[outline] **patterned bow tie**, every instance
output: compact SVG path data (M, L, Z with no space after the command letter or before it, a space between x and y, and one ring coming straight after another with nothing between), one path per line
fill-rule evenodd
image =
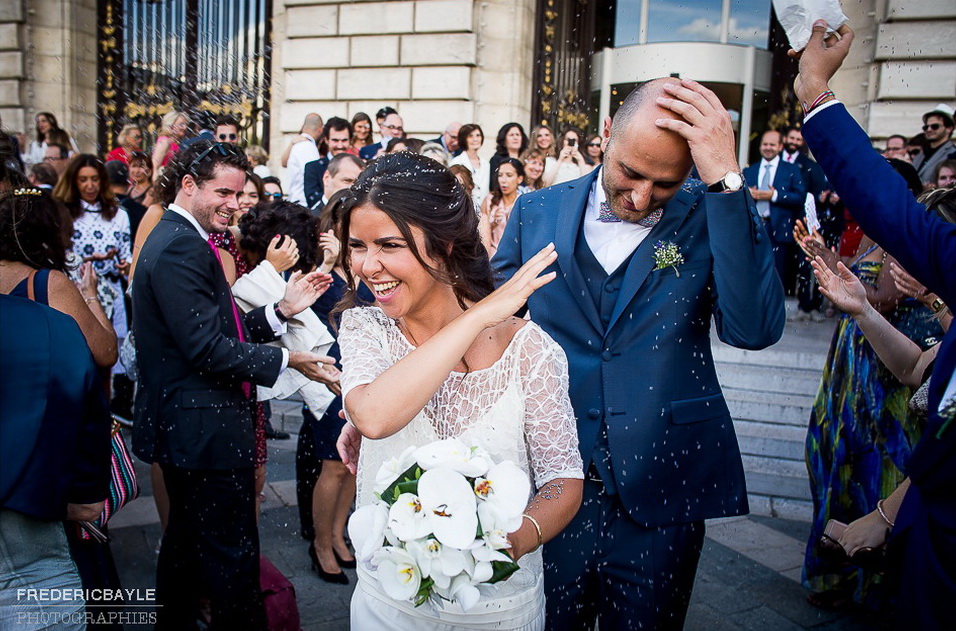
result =
M600 203L598 222L611 223L622 221L611 211L608 201L605 201ZM663 214L663 209L656 209L647 216L635 222L639 225L646 228L653 228L660 220Z

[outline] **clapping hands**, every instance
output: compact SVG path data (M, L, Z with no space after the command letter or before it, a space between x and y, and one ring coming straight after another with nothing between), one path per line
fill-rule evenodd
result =
M861 281L839 260L836 264L836 272L832 271L820 256L816 256L810 262L818 282L820 292L838 308L842 311L854 317L862 313L868 305L866 290Z
M286 318L293 317L312 305L330 286L332 280L331 275L315 271L304 275L300 270L292 273L286 285L284 298L278 303L278 307Z
M795 241L811 261L819 257L831 272L836 272L839 259L835 251L827 248L822 236L818 231L809 232L806 227L804 220L799 219L795 221L793 234Z
M332 270L336 264L340 253L341 243L332 231L320 233L319 240L319 247L324 253L324 258L319 270L328 272Z

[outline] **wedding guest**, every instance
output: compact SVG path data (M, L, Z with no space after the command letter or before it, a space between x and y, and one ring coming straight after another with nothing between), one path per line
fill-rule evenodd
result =
M545 171L546 157L545 153L538 149L534 148L527 151L522 157L525 174L525 178L523 184L518 190L523 193L532 192L544 188L543 175Z
M58 179L61 178L69 162L70 156L70 151L66 145L51 142L46 145L43 156L43 163L52 166L56 172Z
M546 185L559 184L576 179L590 172L591 168L586 161L579 148L580 138L579 132L573 129L568 129L562 136L562 147L555 164L543 174Z
M426 142L421 148L419 152L420 154L435 160L444 166L448 166L448 162L451 157L441 144L434 142Z
M151 161L148 155L141 151L137 151L132 153L128 163L129 165L130 181L126 194L129 199L147 207L154 203L154 199L152 194L153 188L153 183L151 167Z
M448 167L450 171L464 188L469 197L473 198L474 182L472 177L471 170L464 166L459 164L454 164ZM480 212L480 208L476 207L476 212Z
M272 202L281 200L283 197L283 191L281 181L275 176L262 177L262 181L265 201Z
M481 210L481 220L479 224L479 235L488 252L489 258L495 254L515 202L519 195L518 187L524 179L525 175L521 161L515 158L508 157L499 162L495 175L494 185L490 195L485 198Z
M60 127L53 112L38 112L35 118L35 139L29 143L29 146L21 145L21 159L25 166L43 162L47 154L46 150L49 145L55 143L61 145L66 149L66 153L63 157L68 158L71 152L79 152L74 140L65 130Z
M351 124L353 131L349 152L358 155L361 149L373 143L372 132L372 122L370 117L365 112L358 112L351 118Z
M271 171L268 166L268 155L264 148L260 145L248 145L245 150L247 158L254 174L261 178L271 177Z
M28 176L29 182L36 187L51 192L57 183L58 177L55 169L50 165L44 162L41 162L30 166Z
M142 146L143 136L141 128L138 125L128 124L123 126L117 137L117 146L106 155L105 162L116 160L128 165L134 152L142 152Z
M85 262L92 262L93 270L107 289L98 297L105 311L111 311L110 319L117 338L117 342L120 346L129 331L122 282L129 271L131 260L131 246L129 220L127 213L119 207L112 192L107 185L108 177L103 163L93 155L79 154L73 158L53 192L54 197L66 206L73 221L72 251ZM118 361L111 370L114 375L125 375L125 368Z
M56 629L86 630L84 597L24 597L21 592L83 593L83 585L70 552L64 528L76 528L75 521L92 521L99 517L110 490L110 417L98 373L80 330L72 318L40 303L7 296L5 290L0 297L0 310L4 325L0 330L0 353L6 366L0 373L0 436L0 568L4 589L0 591L0 628L41 628L30 624L30 619L55 620Z
M603 161L603 139L600 134L596 134L587 141L586 152L584 155L586 161L592 168L601 165Z
M351 624L354 629L470 628L543 629L545 612L540 545L561 531L580 505L581 467L567 387L567 365L562 349L535 324L512 316L532 292L556 277L542 272L556 260L553 247L543 249L509 282L495 292L486 253L477 236L477 220L471 201L446 168L417 154L401 153L382 157L367 168L342 202L342 235L349 235L340 259L348 279L339 334L343 364L342 395L348 419L369 439L362 444L357 477L357 504L360 508L374 500L373 485L380 465L407 447L422 446L439 438L456 437L487 450L495 461L511 460L533 479L537 492L530 500L519 529L508 534L509 553L521 568L508 580L497 584L465 613L428 602L420 607L388 597L376 575L363 564L357 568L359 584L352 597ZM353 276L373 290L376 306L358 306Z
M938 188L949 187L956 185L956 159L947 160L939 164L934 177L935 186Z
M172 110L162 117L161 127L152 154L152 168L154 180L159 177L161 168L167 165L172 158L179 150L180 144L188 132L190 120L188 116L183 112Z
M862 228L901 262L902 266L946 304L956 304L956 282L951 271L956 267L956 226L930 214L909 194L902 179L870 148L870 140L829 88L828 82L844 62L855 36L848 24L837 28L837 37L827 37L826 21L815 21L810 41L801 53L790 51L790 56L799 57L799 72L794 82L795 95L803 102L818 104L806 109L803 129L805 140L830 180L856 214ZM947 629L951 624L956 587L956 517L952 491L956 484L956 392L956 335L951 327L942 341L933 367L927 399L928 420L909 461L908 471L910 485L899 507L883 504L886 521L892 530L888 545L889 573L897 576L895 625L899 628Z
M496 151L489 161L490 176L489 181L489 191L494 189L496 175L498 165L508 157L518 159L527 150L529 140L520 123L510 122L501 127L496 138Z
M488 162L478 155L484 140L483 132L480 126L476 124L464 124L459 131L459 147L463 149L462 153L450 160L450 165L460 165L468 169L472 177L474 185L472 192L472 198L476 208L480 208L483 201L488 191L487 187L490 176L490 167Z

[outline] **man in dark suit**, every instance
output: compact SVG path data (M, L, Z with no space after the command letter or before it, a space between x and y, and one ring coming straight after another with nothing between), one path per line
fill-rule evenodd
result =
M760 146L761 161L745 168L743 173L755 201L758 213L765 223L773 246L775 267L785 288L789 291L794 287L798 250L793 235L795 220L804 216L806 188L797 167L782 160L780 154L783 146L780 131L770 130L763 134Z
M311 305L329 280L319 273L292 275L282 300L241 316L234 302L215 247L208 241L210 233L225 231L236 210L248 167L244 154L233 145L198 141L177 154L167 170L176 183L176 198L145 242L138 263L133 296L140 384L135 409L134 451L141 459L161 465L170 501L170 515L159 558L157 576L158 629L195 629L200 597L209 598L213 629L265 629L265 617L259 590L259 548L256 522L253 460L255 447L252 385L272 385L283 370L293 367L314 380L334 381L336 377L330 358L251 343L271 341L284 331L286 320Z
M803 128L808 146L812 149L828 178L839 191L865 233L886 249L900 264L952 309L956 302L956 225L943 221L916 201L902 179L872 147L869 138L835 97L826 95L829 81L842 64L855 36L846 24L838 30L840 37L825 38L826 24L821 20L814 24L812 37L800 57L799 72L794 85L796 95L804 103L811 103L823 94L822 103L807 114ZM956 409L956 329L951 328L941 342L929 382L926 424L911 457L907 471L910 485L901 504L886 499L881 507L892 530L887 550L892 565L888 574L896 585L896 628L943 630L952 627L953 604L956 599Z
M458 134L462 124L456 121L449 124L445 129L441 136L427 141L442 145L449 157L453 157L457 156L463 151L459 145L458 140Z
M396 111L390 110L382 121L380 127L382 138L380 142L361 148L359 154L362 159L367 160L371 160L384 152L388 145L390 140L394 138L402 138L405 136L403 120Z
M640 85L604 125L606 157L602 167L579 179L519 197L492 263L503 282L545 245L554 242L558 254L556 279L535 292L528 301L530 316L562 346L569 360L570 392L586 474L584 501L575 519L544 550L548 629L592 629L597 618L601 629L681 629L687 609L708 518L745 514L748 508L743 469L732 421L715 373L710 346L711 317L721 340L742 348L761 349L779 340L784 324L783 293L773 269L771 246L739 171L729 115L712 92L692 80L660 79ZM702 181L686 179L695 163Z
M329 200L336 192L349 187L354 183L365 166L364 162L353 154L343 152L331 159L323 175L323 193L321 197L310 209L314 215L320 216Z
M788 130L784 139L784 149L780 155L783 161L795 165L799 170L808 194L813 200L820 226L820 231L827 243L831 243L839 239L840 235L835 229L843 224L842 217L837 218L829 215L831 207L823 201L823 192L829 188L821 167L806 152L802 133L799 128L793 127ZM819 310L822 304L822 297L817 288L809 261L798 253L797 291L798 307L794 319L821 321L825 319Z
M314 209L317 203L325 197L323 176L329 166L330 161L338 155L349 151L352 134L352 127L348 120L338 117L332 117L324 124L323 133L329 149L326 155L305 165L304 178L304 189L307 207Z

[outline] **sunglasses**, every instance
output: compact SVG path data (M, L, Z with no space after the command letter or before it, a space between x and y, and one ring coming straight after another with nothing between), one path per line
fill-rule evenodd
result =
M276 200L278 200L282 199L283 195L282 193L277 192L275 193L265 193L264 196L268 198L272 198Z
M588 143L587 147L600 147L602 143L598 142L591 142L593 143Z
M220 143L215 143L197 156L189 165L186 170L187 173L193 173L196 166L198 166L211 152L215 150L223 157L227 157L231 155L235 155L235 150L233 146Z
M238 138L236 134L219 134L217 138L221 141L229 140L234 141Z
M938 123L934 123L932 124L926 124L922 126L922 131L926 132L930 130L935 131L941 128L943 126L942 125Z

